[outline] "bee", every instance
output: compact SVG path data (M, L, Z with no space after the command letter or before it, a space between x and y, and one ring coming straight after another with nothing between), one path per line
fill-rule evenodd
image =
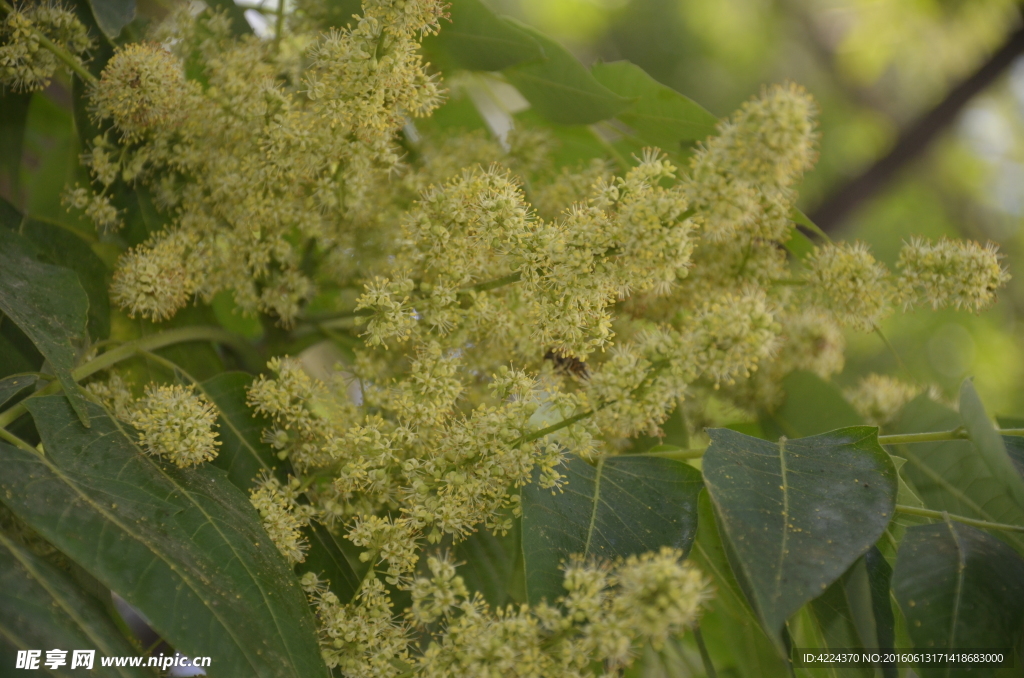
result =
M551 360L554 365L556 371L585 380L589 378L589 372L586 363L575 357L567 356L563 354L555 349L549 349L544 356L544 360Z

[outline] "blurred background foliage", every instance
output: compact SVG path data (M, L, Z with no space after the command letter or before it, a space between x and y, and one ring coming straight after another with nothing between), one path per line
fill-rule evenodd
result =
M821 158L801 188L801 207L811 215L841 192L849 181L891 151L902 133L947 99L958 84L975 76L1001 50L1022 53L1021 6L1011 0L487 0L486 4L558 39L588 66L598 61L630 60L667 85L698 101L716 115L725 116L764 85L789 79L807 86L820 104ZM847 369L836 381L846 386L867 372L887 373L938 387L951 399L965 376L974 375L979 392L994 412L1015 416L1024 411L1024 298L1024 58L1017 55L995 79L939 125L940 132L873 195L829 227L835 237L867 240L881 260L893 265L901 242L915 233L933 238L944 235L999 242L1014 279L995 307L979 317L951 311L893 315L883 328L904 366L876 335L850 334ZM27 114L24 148L0 148L0 193L35 217L78 227L60 204L59 195L66 182L74 183L79 145L73 126L72 99L67 82L57 81L42 96L6 97L0 126ZM144 0L138 14L155 18L166 12L171 0Z

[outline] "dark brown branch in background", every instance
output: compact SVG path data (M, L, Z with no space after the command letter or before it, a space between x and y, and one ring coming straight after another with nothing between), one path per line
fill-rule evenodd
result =
M952 89L941 103L911 124L903 131L890 151L861 174L835 189L809 216L821 228L827 232L838 230L844 220L863 203L874 197L883 190L900 170L923 153L936 136L952 123L967 103L1002 74L1019 54L1024 53L1024 29L1020 29L1009 36L1004 44L976 71Z

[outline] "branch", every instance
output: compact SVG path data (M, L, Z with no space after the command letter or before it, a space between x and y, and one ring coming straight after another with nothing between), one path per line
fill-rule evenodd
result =
M879 194L902 168L920 156L939 133L953 122L967 103L999 77L1024 49L1024 29L1019 29L1008 37L1005 43L975 72L953 88L942 102L912 123L903 131L890 151L861 174L834 190L810 215L811 220L826 232L835 232L845 219L865 202Z

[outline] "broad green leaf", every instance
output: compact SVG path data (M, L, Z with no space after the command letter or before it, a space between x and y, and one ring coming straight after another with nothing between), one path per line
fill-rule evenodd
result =
M656 550L665 545L688 551L696 532L697 499L701 484L699 471L682 462L654 457L636 456L609 457L592 466L576 456L570 456L565 467L566 484L561 491L541 488L536 482L524 488L522 495L523 511L522 526L527 595L531 604L546 598L551 603L564 594L562 565L575 553L587 558L609 559Z
M318 577L329 580L331 591L335 593L343 603L350 601L358 590L363 576L369 568L369 563L358 563L358 568L352 561L327 527L316 522L314 522L302 532L310 542L305 560L296 567L297 573L314 572Z
M506 535L495 535L487 530L480 530L454 547L454 561L461 564L458 570L470 591L479 591L493 607L503 606L510 601L510 590L516 583L515 578L520 575L522 560L520 537L520 521L514 521L512 530Z
M870 634L870 628L863 623L858 622L858 629L868 629L861 631L861 636L868 646L888 650L895 648L895 616L893 611L890 587L892 575L892 568L876 545L864 557L848 575L847 587L848 595L852 598L859 594L853 590L863 585L861 570L866 579L871 602L871 621L873 622L874 636ZM894 663L889 662L880 665L884 678L896 678L898 671ZM856 620L858 611L853 604Z
M508 21L503 20L478 0L454 0L449 7L450 24L443 22L442 29L437 36L430 36L424 40L424 49L428 52L438 48L443 49L459 68L477 71L497 71L529 61L543 60L546 56L537 42L530 34Z
M503 70L508 79L531 104L538 114L555 123L569 125L588 124L613 117L627 108L631 100L619 96L597 81L583 65L567 50L558 43L535 30L506 17L506 22L531 36L540 46L546 58L542 61L527 63Z
M715 594L700 622L712 663L724 675L730 668L744 678L773 678L787 674L786 664L762 629L748 603L740 585L735 578L717 528L712 505L708 494L705 489L700 495L698 503L698 529L690 557L714 584ZM735 652L737 645L744 648L744 652Z
M807 602L821 594L876 542L893 516L897 487L896 471L887 453L877 444L877 428L858 425L803 439L769 442L725 429L710 429L711 444L703 458L704 478L735 570L765 628L780 650L785 650L781 631L787 619Z
M767 429L775 428L775 437L782 435L793 438L810 436L844 427L862 424L863 420L845 399L836 385L823 380L815 374L805 371L796 371L787 375L783 380L785 399L780 407L769 415L765 433L773 433Z
M682 150L684 144L705 138L715 133L717 118L691 99L656 81L640 67L627 61L610 62L593 65L591 72L597 81L613 92L625 98L634 100L630 106L615 117L631 127L642 140L672 153L677 153Z
M0 407L4 406L7 402L27 387L34 385L39 379L33 375L13 375L0 380Z
M1024 525L1024 512L1005 491L1005 484L994 476L970 441L944 441L891 446L893 450L908 461L901 471L927 508L992 522ZM964 424L960 415L951 409L933 401L925 393L906 405L900 418L893 427L893 433L909 433L952 430ZM1024 537L1016 533L1006 532L999 535L1024 550Z
M89 418L85 408L86 400L81 389L71 376L71 370L75 367L77 351L86 345L86 329L89 301L75 273L68 269L39 262L32 256L29 248L6 246L17 234L9 233L4 236L5 246L0 248L0 310L26 334L49 362L83 424L89 426Z
M19 233L35 245L46 262L67 268L75 272L89 299L89 320L88 327L91 338L95 340L108 338L110 330L110 312L108 288L108 271L102 260L94 253L89 244L78 235L64 227L38 219L28 218L23 225Z
M273 472L280 464L269 445L262 441L263 429L272 425L267 419L254 413L246 404L246 390L253 380L253 376L242 372L223 372L199 385L201 390L218 409L218 433L222 443L216 458L212 463L226 471L232 483L246 493L251 489L253 480L262 472Z
M1011 648L1019 642L1024 625L1024 560L1005 544L980 530L948 520L944 523L913 527L909 530L900 548L892 583L895 596L908 622L908 631L916 648L941 650L955 648ZM972 669L936 667L921 663L918 668L922 677L991 676L995 669L977 666Z
M119 36L123 28L135 18L136 5L135 0L88 0L97 24L108 39L112 41Z
M1018 473L1001 437L988 417L972 382L968 379L963 382L960 392L960 415L968 432L970 439L993 478L1001 480L1006 494L1024 511L1024 478Z
M152 676L148 670L128 667L104 668L100 666L99 656L135 656L138 652L121 634L100 602L85 592L66 574L35 556L0 533L0 637L17 650L44 650L56 648L68 650L67 663L70 668L72 649L95 649L97 654L92 675L107 677L117 676L122 678ZM10 671L13 664L3 666Z
M304 677L329 675L320 655L310 608L291 570L264 531L254 508L221 470L206 465L193 469L178 469L142 452L119 422L91 403L92 430L79 425L63 396L49 396L25 401L41 435L46 454L40 455L0 444L0 497L12 511L75 562L145 615L153 629L183 654L215 657L219 676Z

